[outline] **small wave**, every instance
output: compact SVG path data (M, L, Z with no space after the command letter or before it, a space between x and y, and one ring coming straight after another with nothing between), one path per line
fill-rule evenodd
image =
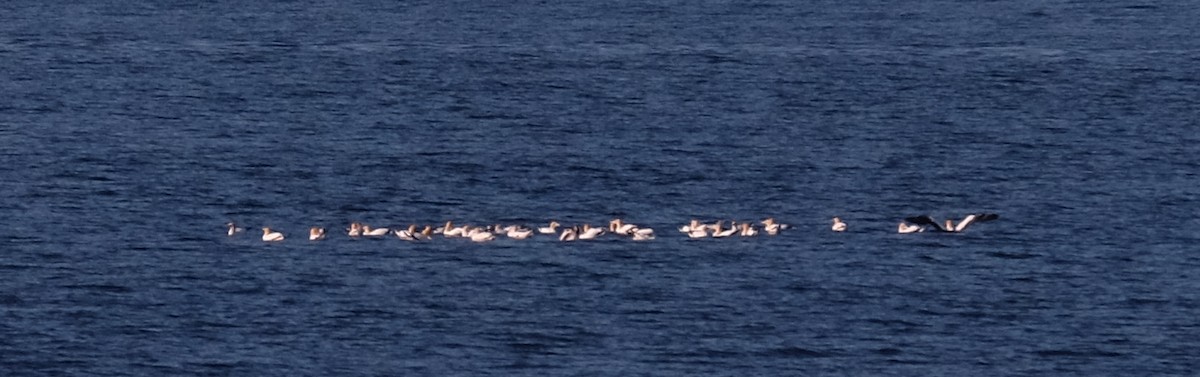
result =
M1046 350L1039 350L1032 352L1035 354L1042 357L1080 357L1084 358L1093 357L1116 357L1125 356L1122 353L1098 350L1090 349L1048 349Z
M799 347L792 346L790 347L784 347L772 349L766 352L769 355L782 357L805 358L824 358L833 356L833 354L829 352L825 352Z

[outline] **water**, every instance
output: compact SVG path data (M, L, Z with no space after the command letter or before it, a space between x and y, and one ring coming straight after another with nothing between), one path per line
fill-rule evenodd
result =
M754 2L346 3L321 1L193 4L49 4L19 1L0 5L0 93L0 237L0 370L5 375L979 375L1171 375L1199 370L1200 317L1197 196L1200 29L1192 2ZM301 240L309 225L340 229L353 220L394 227L413 222L600 223L617 216L658 229L659 239L640 244L616 239L562 244L546 238L475 245L451 240L415 245L395 240L352 240L337 233L319 244ZM689 240L672 230L692 218L755 220L771 215L796 227L774 239ZM926 213L942 218L987 211L1002 217L959 234L894 234L899 218ZM226 221L282 229L290 238L279 245L223 235ZM828 232L833 215L847 220L850 233Z

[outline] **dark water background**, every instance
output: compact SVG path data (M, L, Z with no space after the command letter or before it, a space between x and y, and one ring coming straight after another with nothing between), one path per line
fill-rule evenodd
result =
M2 375L940 375L1188 375L1200 369L1200 259L1197 255L1200 86L1200 5L1190 1L1021 1L336 2L332 1L191 2L4 2L0 7L0 367ZM301 240L307 226L342 227L351 220L392 226L416 222L603 222L615 216L658 228L660 239L643 244L618 240L565 244L542 239L476 245L448 240L420 245L334 236L320 244ZM768 216L792 223L795 231L773 238L690 241L672 229L692 218L751 220ZM908 215L958 216L981 210L1003 216L959 235L896 235L895 224ZM254 233L227 239L223 222L283 229L289 240L266 246ZM831 216L846 218L850 233L828 232Z

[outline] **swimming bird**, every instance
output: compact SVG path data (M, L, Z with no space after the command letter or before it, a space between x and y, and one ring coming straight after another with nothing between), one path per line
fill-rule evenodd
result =
M917 225L913 225L902 221L898 226L898 233L903 234L922 232L924 231L924 227Z
M559 237L559 241L574 241L578 239L578 230L574 227L570 228L567 228L563 230Z
M748 223L741 223L740 226L740 230L739 234L744 237L750 237L758 235L758 230L754 228L752 224Z
M613 234L625 236L626 235L631 235L630 231L638 227L634 224L630 224L624 223L622 219L617 218L610 221L609 226L609 232L613 233Z
M650 228L632 228L629 233L632 235L632 240L636 241L651 240L655 239L654 231Z
M418 240L417 236L416 225L412 224L406 229L398 229L393 231L395 235L402 240L409 241L414 241Z
M318 227L310 227L309 240L321 240L325 238L326 232L324 228Z
M521 239L525 239L533 235L534 231L531 229L527 229L520 227L516 225L511 225L504 228L505 234L509 238L521 240Z
M761 221L760 223L763 224L763 231L769 235L773 236L778 234L781 230L788 229L790 226L786 224L782 224L777 222L774 218L768 218Z
M262 227L263 233L262 240L266 242L273 242L280 241L284 240L284 236L281 232L273 231L268 227Z
M226 224L226 225L228 229L227 234L229 236L233 236L238 233L244 232L245 228L237 227L234 222L230 222Z
M831 229L835 232L844 232L847 228L847 224L838 217L835 217L832 219L833 223Z
M451 221L447 221L445 224L441 233L447 238L460 237L465 237L467 230L467 226L458 227L454 227Z
M739 231L736 227L732 227L729 229L723 229L722 224L723 224L723 220L717 222L713 228L712 237L715 238L725 238L734 235Z
M558 233L557 228L562 225L555 221L551 221L547 227L541 227L537 228L538 233L543 234L554 234Z
M494 233L485 229L481 227L475 227L465 231L467 232L464 236L468 238L472 241L478 243L491 241L495 239Z
M692 219L689 224L680 227L679 231L683 233L693 233L699 230L706 230L707 228L696 219Z
M368 225L363 224L361 230L361 234L364 236L382 236L391 232L388 228L373 228Z
M999 218L997 214L983 213L978 214L971 214L964 217L957 225L947 218L944 225L940 224L931 217L927 215L916 216L905 218L905 221L920 225L928 225L933 227L942 232L962 232L970 225L977 222L982 222L994 220Z
M347 230L348 236L353 237L359 237L362 233L362 224L357 222L352 222Z
M604 228L591 227L590 224L584 224L582 229L578 235L578 240L587 240L594 239L606 232Z

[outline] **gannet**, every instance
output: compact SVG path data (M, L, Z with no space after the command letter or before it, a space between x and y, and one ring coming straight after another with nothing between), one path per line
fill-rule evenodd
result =
M844 232L847 228L847 224L838 217L834 217L832 221L833 221L832 228L831 226L832 231L837 232Z
M634 228L629 231L632 236L632 240L636 241L651 240L655 239L654 231L650 228Z
M372 228L368 225L363 224L361 230L362 236L382 236L391 232L388 228Z
M326 232L324 228L318 227L310 227L309 240L321 240L325 238Z
M230 222L226 224L226 225L228 229L227 234L229 236L233 236L238 233L244 232L245 228L237 227L234 222Z
M491 232L479 227L469 229L465 235L469 239L474 242L484 242L491 241L495 239L495 235Z
M760 222L764 226L763 231L772 236L777 235L781 230L789 228L789 225L777 223L774 218L767 218Z
M578 239L578 232L576 228L572 227L573 228L567 228L563 230L559 237L559 241L574 241Z
M590 224L584 224L582 231L578 235L578 240L585 240L594 239L605 232L604 228L591 227Z
M744 237L749 237L758 235L758 231L754 228L752 224L748 223L744 223L740 224L741 228L739 234Z
M537 228L539 234L553 234L558 233L557 229L561 224L555 221L551 221L547 227L541 227Z
M262 227L263 233L262 240L268 242L273 242L280 241L284 240L284 236L281 232L273 231L268 227Z
M946 220L945 225L940 224L931 217L927 215L916 216L906 218L905 221L920 225L928 225L933 227L942 232L962 232L970 225L974 223L994 220L999 218L997 214L984 213L979 214L971 214L965 217L956 225L950 220Z
M714 224L712 236L714 238L723 238L728 237L737 233L739 229L731 227L730 229L723 229L722 225L724 220L721 220Z
M526 229L519 227L515 225L510 225L504 229L506 236L513 239L519 239L517 240L525 239L533 235L534 231L531 229Z
M898 226L898 233L903 234L921 232L925 231L923 227L918 225L912 225L902 221Z
M452 221L447 221L444 226L442 234L447 238L458 237L462 237L466 236L467 226L457 227L453 227Z
M625 236L626 235L630 235L630 231L638 227L634 224L628 224L623 222L619 217L609 222L609 232L613 233L613 234Z
M414 241L418 240L417 236L416 225L412 224L406 229L399 229L394 231L395 235L402 240L409 241Z

